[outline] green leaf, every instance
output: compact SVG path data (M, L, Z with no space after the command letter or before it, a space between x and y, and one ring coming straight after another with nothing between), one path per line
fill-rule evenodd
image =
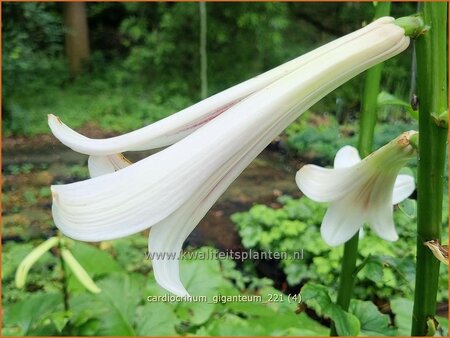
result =
M175 328L180 322L174 312L174 307L165 303L148 303L143 306L139 307L137 312L136 329L137 334L143 336L171 336L178 335Z
M418 112L413 109L410 104L404 101L385 91L383 91L378 94L377 101L378 106L393 105L404 107L406 111L410 114L410 116L417 120L418 118Z
M259 290L259 293L262 297L262 301L267 302L267 306L276 312L285 311L294 313L297 308L297 303L293 302L289 302L287 299L287 295L283 293L279 290L271 286L267 287L264 287ZM268 301L272 299L283 300L281 301Z
M369 279L376 283L378 283L382 282L384 275L382 262L375 260L369 260L363 269L364 271L364 275Z
M216 260L180 260L180 273L182 281L186 288L192 296L206 296L210 297L216 295L220 287L228 282L223 277L220 268L220 263ZM183 302L178 304L176 311L179 317L183 320L195 325L199 325L207 321L214 311L216 305L211 303L201 302L192 303L188 302ZM198 250L199 256L202 252L207 257L207 251L214 250L211 248L205 247Z
M54 293L38 293L32 295L27 299L4 309L4 314L3 323L4 327L18 335L28 335L31 330L42 320L47 317L53 312L57 311L62 308L62 295Z
M216 260L211 259L207 260L180 260L180 274L184 285L191 295L195 296L197 295L212 296L217 294L217 290L222 284L226 282L222 276L219 262ZM205 247L197 250L198 254L204 252L206 258L208 254L206 251L213 250L213 248Z
M261 326L257 325L253 325L248 321L235 315L231 314L225 314L225 315L211 322L207 329L209 335L214 336L251 336L264 335L264 330Z
M144 280L135 275L116 274L101 281L98 284L102 291L98 297L107 308L107 312L100 318L101 322L101 327L97 335L136 335L133 325L135 314L135 310L139 303L144 300L145 295L141 295L141 291L144 287Z
M358 319L360 323L361 327L361 333L368 336L390 336L395 334L395 330L389 327L390 323L389 316L384 314L380 313L378 309L372 302L368 301L363 301L352 299L350 305L349 312L355 315Z
M331 318L335 324L338 334L346 336L355 336L359 334L360 330L360 324L357 318L352 314L348 313L332 302L328 294L328 289L324 286L312 283L307 283L301 290L302 301L309 307L315 311L319 316L323 316Z
M61 333L62 331L69 321L72 315L73 314L69 311L56 311L51 314L49 318L55 326L58 332Z
M282 308L272 316L277 320L271 320L266 317L262 317L255 319L251 319L249 323L254 323L264 328L264 335L275 336L297 335L302 336L329 336L329 329L312 319L305 313L296 314L294 311L286 308Z
M248 316L272 317L276 315L276 312L269 308L267 304L256 302L229 302L225 304L226 308L237 314L242 314Z
M74 242L73 246L69 247L74 256L77 260L90 275L95 277L99 277L108 274L112 272L116 272L123 271L122 266L121 268L112 256L106 252L101 250L94 246L80 242Z
M412 317L413 305L413 301L408 299L400 298L394 299L390 302L392 312L394 313L395 317L394 321L397 328L397 335L402 336L409 336L411 333Z
M69 300L69 304L72 314L70 321L70 327L76 327L76 334L82 336L96 336L102 327L101 319L108 310L108 303L103 302L98 296L91 293L84 292L82 293L77 293L72 295Z
M176 313L179 318L184 321L188 322L193 325L200 325L204 323L211 317L214 312L216 308L216 304L212 304L204 302L183 302L178 305L176 309Z

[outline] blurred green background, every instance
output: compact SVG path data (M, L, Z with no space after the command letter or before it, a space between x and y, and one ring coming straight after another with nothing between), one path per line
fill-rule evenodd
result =
M2 3L2 10L2 106L3 160L2 205L2 269L3 335L328 335L330 320L340 321L347 335L408 335L411 318L415 257L415 196L395 208L395 219L400 238L396 243L383 242L366 228L360 246L358 283L349 313L337 312L330 301L335 299L342 247L330 248L321 240L319 228L326 207L302 197L294 181L295 172L305 163L331 165L335 152L344 144L356 144L362 76L353 79L323 99L295 122L250 165L205 217L186 242L185 250L218 250L303 251L303 260L181 261L181 276L188 290L194 295L269 295L296 296L302 288L303 303L298 304L286 301L263 303L147 303L146 296L166 293L155 283L150 262L145 257L148 233L93 245L66 240L66 246L103 291L94 296L82 286L69 268L61 265L60 248L54 247L31 268L24 289L15 288L14 275L21 260L36 246L57 233L51 217L51 184L62 184L87 179L86 156L77 154L58 143L49 133L46 114L56 114L70 126L92 137L107 137L142 127L201 100L200 54L200 12L198 3L87 3L74 11L65 3ZM371 22L374 12L373 3L243 3L207 3L207 66L208 96L280 64ZM386 63L383 72L382 89L407 103L414 88L411 78L412 52L411 48ZM381 146L404 131L418 128L402 106L385 105L380 98L379 116L374 147ZM438 313L447 317L448 284L447 268L441 269ZM392 16L397 17L416 13L416 2L392 4ZM86 41L73 38L71 22L78 19L86 24ZM71 43L88 46L78 57L67 45ZM447 320L439 318L442 326L436 334L447 335ZM443 225L446 237L448 215L446 198ZM149 153L126 154L136 161Z
M65 32L70 36L69 19L63 15L67 5L56 3L6 3L3 7L3 135L33 135L47 132L46 115L53 112L75 128L91 122L106 130L122 132L140 127L175 112L200 99L199 4L185 3L89 3L84 7L88 25L89 52L83 60L78 76L71 76L68 66L70 57L64 48ZM373 15L373 5L369 3L244 3L214 3L207 6L208 93L213 94L280 64L360 27L364 23L370 22ZM329 112L343 120L354 118L357 114L361 82L354 80L336 91L319 104L316 110ZM405 99L409 97L411 52L407 52L387 62L383 85L385 90ZM415 3L402 3L393 6L392 16L400 16L415 12Z

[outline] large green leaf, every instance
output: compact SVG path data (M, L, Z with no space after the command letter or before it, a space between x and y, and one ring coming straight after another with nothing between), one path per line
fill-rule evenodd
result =
M74 242L73 246L70 247L71 252L77 260L83 267L91 276L97 277L105 275L109 273L123 271L123 269L110 254L92 245L80 242Z
M363 301L352 299L350 305L349 312L355 315L359 319L361 328L361 333L365 335L372 336L391 336L395 334L395 330L390 326L389 316L384 314L380 313L378 309L372 302L368 301Z
M401 336L407 336L411 334L412 316L413 303L412 300L401 298L391 300L390 305L391 305L391 309L395 316L395 324L397 328L397 334Z
M180 260L180 274L184 285L190 294L194 296L212 296L217 294L217 289L224 283L226 283L222 275L219 262L215 259L208 259L204 260ZM214 249L207 247L196 250L197 254L212 255L206 252Z
M177 307L177 315L183 320L195 325L199 325L207 321L214 311L216 304L211 303L211 297L218 294L219 288L227 282L222 275L219 262L214 259L209 259L205 260L180 260L180 273L182 281L189 293L193 296L208 296L208 302L181 302ZM196 250L198 254L208 255L207 251L214 249L206 247Z
M174 307L169 304L163 303L149 303L138 308L137 312L136 329L137 334L143 336L170 336L177 335L175 328L180 322L174 312Z
M327 287L312 283L307 283L301 290L302 301L309 307L315 311L318 315L331 318L335 324L338 334L346 336L355 336L359 334L360 330L360 324L358 319L352 314L348 313L332 302L329 296Z
M73 294L69 301L70 307L72 314L70 318L70 327L74 327L74 335L89 336L97 335L101 326L101 319L108 310L108 304L103 302L97 295L83 291L85 292Z
M119 274L115 274L101 281L98 284L102 291L97 297L107 309L101 319L101 326L97 335L120 335L127 336L136 334L133 325L135 315L135 311L139 303L144 301L145 296L141 294L145 282L142 276Z
M46 318L52 313L62 309L62 294L51 293L38 293L33 295L32 295L27 299L4 309L3 325L9 335L28 335L42 320ZM6 333L2 331L4 335Z

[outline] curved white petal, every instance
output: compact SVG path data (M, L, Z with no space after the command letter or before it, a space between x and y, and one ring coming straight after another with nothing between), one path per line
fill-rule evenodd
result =
M378 236L388 241L395 241L398 239L398 235L396 231L395 226L393 219L393 207L391 203L389 206L387 202L381 209L376 210L376 213L373 214L369 223L371 228Z
M296 173L296 182L300 190L309 198L317 202L332 202L342 198L357 187L360 183L360 181L365 179L364 171L358 166L348 169L330 169L324 168L314 165L305 165Z
M89 156L88 163L88 167L91 178L111 173L124 168L128 166L132 163L121 154L112 154L114 155L100 156Z
M393 191L392 204L397 204L406 199L414 192L415 188L415 182L413 177L409 175L400 174L402 175L398 175L395 182Z
M341 200L331 203L324 217L321 227L321 234L324 241L331 246L336 246L344 243L354 236L363 225L365 216L365 212L359 208L359 204L355 203L352 195Z
M380 237L388 241L396 241L398 238L393 219L393 212L392 195L395 179L395 175L380 175L374 185L371 194L369 203L370 207L368 211L368 222L373 231Z
M121 237L134 233L161 222L181 207L205 185L212 176L221 171L232 158L238 164L242 150L251 147L264 135L264 142L258 144L259 152L277 135L302 112L307 109L325 95L347 80L375 64L381 62L405 49L409 43L409 39L405 37L402 29L392 24L381 24L362 37L353 39L311 62L245 99L218 116L179 142L164 150L119 171L82 182L52 187L54 196L53 213L56 225L66 234L71 237L88 241L96 241Z
M347 145L338 150L338 151L335 156L334 163L334 167L335 169L344 168L350 167L360 162L361 160L358 151L355 147Z
M344 46L349 45L356 40L369 35L378 36L373 39L379 42L378 55L370 60L370 53L374 54L376 48L375 44L369 54L355 44L354 48L359 48L362 53L368 55L368 62L373 64L382 61L406 48L409 43L409 38L405 37L402 29L393 25L394 18L386 17L377 20L363 28L325 45L256 77L226 90L166 118L147 126L124 135L106 139L90 139L74 131L64 124L60 119L53 115L49 115L49 125L54 135L64 144L76 151L90 155L107 155L127 151L143 150L167 146L180 140L217 116L222 114L245 98L284 77L305 66L316 67L318 59ZM379 39L384 34L387 38ZM339 72L339 68L332 71ZM344 56L346 51L340 54ZM353 77L348 74L347 78Z
M75 239L90 241L95 241L118 238L140 231L161 220L174 211L188 198L195 186L191 180L196 178L194 174L189 175L186 171L173 172L170 168L177 168L177 159L170 158L171 152L160 152L123 169L107 175L100 176L81 182L64 185L52 186L53 198L53 216L56 224L66 235ZM189 162L185 153L184 161L179 155L180 164L185 168L189 168ZM197 177L201 176L200 171L198 171Z
M230 98L228 94L213 102L204 102L214 97L207 99L145 127L139 129L126 134L105 139L94 139L88 138L72 129L62 122L58 117L51 114L48 115L48 124L54 136L65 145L78 152L90 155L106 155L118 153L126 151L136 151L152 149L164 147L172 144L182 139L217 116L221 114L247 96L252 93L248 93L238 97Z

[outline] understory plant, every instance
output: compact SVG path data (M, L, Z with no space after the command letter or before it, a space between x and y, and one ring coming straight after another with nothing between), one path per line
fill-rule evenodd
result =
M275 206L259 204L255 205L247 211L233 214L231 218L236 225L244 248L265 252L269 250L288 253L287 257L276 262L279 269L284 272L290 290L296 289L310 281L326 286L332 296L336 294L336 280L339 275L343 251L341 247L330 247L320 237L320 227L327 206L312 201L305 197L297 198L285 195L278 198ZM415 225L417 221L415 200L408 199L395 207L394 221L401 240L394 242L383 242L368 228L364 228L360 240L357 263L360 268L358 274L358 282L355 286L354 298L375 301L404 298L412 301L415 273ZM447 285L448 281L447 272L444 270L440 272L438 302L445 302L448 298ZM443 203L442 230L445 238L447 233L448 203L446 198ZM293 259L295 252L302 252L302 260ZM250 269L254 269L253 265L259 262L246 262Z
M97 294L90 293L68 269L69 310L65 310L62 300L62 292L58 285L60 281L59 258L48 251L29 271L25 288L19 293L14 284L14 274L22 259L26 256L33 244L29 243L5 245L3 253L3 292L4 312L2 333L6 336L41 335L74 336L121 335L164 336L183 335L206 336L269 335L292 336L327 336L328 328L322 324L327 320L315 321L303 309L302 304L306 304L325 317L334 316L327 286L312 283L302 293L302 299L292 294L289 302L288 295L274 288L271 281L246 274L236 268L236 263L231 260L209 260L183 259L180 263L182 277L193 296L207 296L209 302L156 301L158 296L169 296L166 292L158 286L150 273L151 265L142 253L146 248L146 236L136 235L127 238L103 243L98 247L65 239L74 256L102 291ZM338 321L347 334L382 335L406 335L408 330L412 301L397 296L390 301L395 320L381 313L371 301L354 300L346 319ZM261 296L261 300L244 302L232 301L233 296ZM215 250L209 246L195 250L204 253ZM446 335L445 331L438 330L436 335ZM438 318L441 323L446 319Z

